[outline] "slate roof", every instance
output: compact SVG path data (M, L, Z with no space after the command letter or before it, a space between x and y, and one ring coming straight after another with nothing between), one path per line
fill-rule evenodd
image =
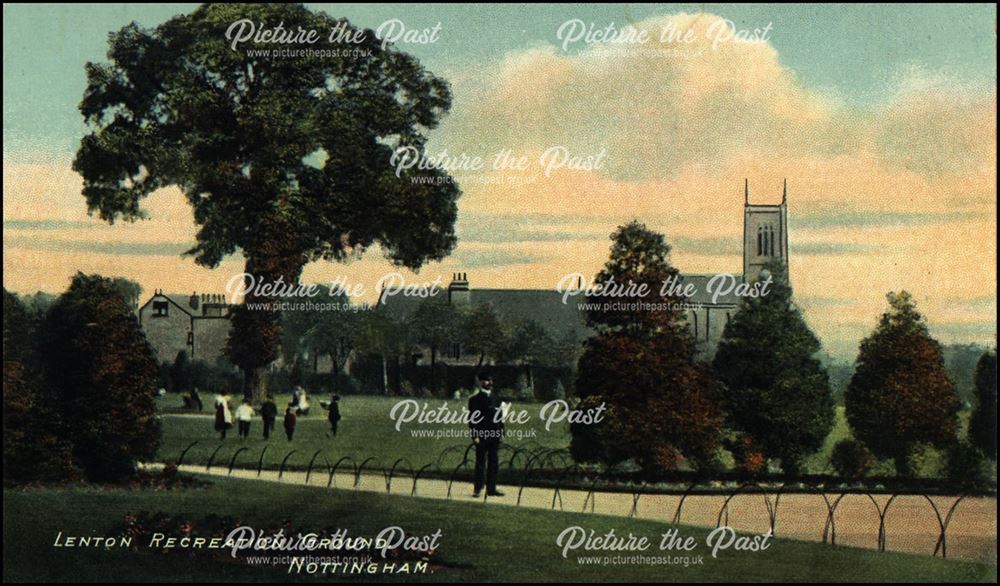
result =
M583 298L569 298L566 304L562 304L562 295L555 290L513 289L470 289L469 294L470 306L490 304L501 320L512 322L528 320L535 321L553 335L562 336L572 331L579 339L587 338L591 333L586 325L584 314L576 306ZM397 295L386 298L385 304L380 304L379 309L390 312L397 316L410 316L425 299ZM442 302L448 301L448 289L440 289L430 298Z
M490 304L502 320L513 322L528 320L535 321L556 337L571 331L580 341L590 336L592 332L586 325L584 312L577 305L587 301L583 295L568 297L566 303L562 303L562 294L555 290L535 289L483 289L469 288L470 306ZM739 299L733 291L721 296L714 303L707 283L715 275L682 275L681 284L694 283L697 292L686 301L692 305L735 306L739 304ZM379 305L379 310L388 311L399 318L411 315L426 298L405 297L400 294L386 298L385 303ZM448 290L442 287L430 298L442 302L447 302ZM743 282L743 275L735 275L737 284Z

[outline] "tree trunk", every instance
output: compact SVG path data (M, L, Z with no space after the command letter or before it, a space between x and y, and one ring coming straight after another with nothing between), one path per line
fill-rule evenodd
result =
M288 239L289 229L278 215L263 219L257 241L250 246L243 246L243 252L246 257L244 287L247 292L241 305L235 308L231 316L231 327L227 343L227 354L232 362L244 371L244 396L257 401L260 397L260 381L265 368L277 358L280 345L280 317L275 307L251 309L249 304L266 303L274 299L256 295L254 285L275 283L280 277L285 283L294 283L298 281L306 259L293 239Z
M339 377L340 369L338 357L336 353L330 354L332 363L332 367L331 367L333 379L333 394L339 394Z
M912 477L913 470L910 464L909 450L905 448L901 448L893 458L897 475L899 477L904 478L908 478Z
M398 396L401 392L401 368L399 359L399 355L394 356L395 376L395 394Z
M782 458L782 470L785 475L792 478L797 478L801 472L801 468L796 458L792 456L783 457Z
M384 354L380 354L380 358L382 375L382 394L387 395L389 394L388 379L388 373L387 362L386 358Z
M436 354L436 347L432 346L431 349L431 358L430 387L430 391L433 395L435 388Z
M259 402L261 398L261 381L264 370L263 366L258 368L243 369L244 377L243 396L253 402Z

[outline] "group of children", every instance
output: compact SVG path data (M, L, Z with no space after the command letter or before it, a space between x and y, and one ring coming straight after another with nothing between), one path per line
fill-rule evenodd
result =
M288 441L292 441L299 416L307 415L310 408L306 391L300 387L293 393L291 401L286 408L283 421L283 425ZM225 439L228 429L232 427L234 416L230 409L230 396L218 394L215 398L215 429L220 435L220 439ZM249 399L245 397L235 412L239 438L244 440L249 438L251 423L256 412ZM264 398L260 410L264 428L263 433L264 439L269 439L275 425L278 409L272 397L269 395ZM341 416L339 410L339 396L334 393L328 406L324 404L328 411L328 420L331 426L327 436L335 436Z

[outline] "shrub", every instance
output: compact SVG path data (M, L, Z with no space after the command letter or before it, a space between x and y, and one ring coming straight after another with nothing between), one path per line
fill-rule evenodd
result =
M831 455L831 465L838 475L846 479L854 480L865 476L870 470L874 463L874 458L869 450L861 443L852 439L845 439L840 441L835 445Z
M981 450L985 456L993 460L997 459L997 364L995 351L983 354L978 363L975 372L975 384L977 403L970 419L968 434L970 442Z
M77 273L69 289L49 310L41 336L43 340L40 355L45 361L48 383L52 389L54 404L62 417L61 433L73 444L73 453L88 481L123 481L134 474L136 461L152 457L159 446L160 430L154 400L160 373L155 356L132 311L109 279Z
M964 483L975 484L986 479L985 465L985 456L979 448L967 442L962 441L950 448L947 454L947 469L948 477L952 480Z
M845 414L854 436L861 441L879 458L893 458L899 477L913 476L914 471L910 461L917 446L926 445L941 449L950 447L956 440L960 402L945 368L941 345L930 336L926 320L917 310L911 294L905 292L887 295L890 307L882 316L875 330L861 342L855 372L845 393Z
M767 459L761 450L757 447L753 438L749 435L744 433L739 436L736 441L731 443L727 446L732 453L735 461L735 466L738 471L747 476L755 476L760 474L765 471L767 463Z

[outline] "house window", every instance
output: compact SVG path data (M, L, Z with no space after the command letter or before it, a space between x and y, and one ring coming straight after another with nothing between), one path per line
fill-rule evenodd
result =
M169 302L165 301L153 301L153 317L167 317L169 308Z
M453 343L452 348L452 359L461 359L461 347L460 343Z
M193 331L189 331L187 335L187 344L189 345L193 345L194 341Z

